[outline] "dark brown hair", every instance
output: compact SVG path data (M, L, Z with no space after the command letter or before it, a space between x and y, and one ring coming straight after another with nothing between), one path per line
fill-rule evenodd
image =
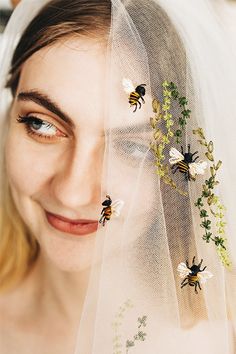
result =
M62 0L52 0L42 8L35 18L30 23L25 30L15 50L12 60L10 73L10 78L7 83L6 87L10 87L13 94L15 93L17 88L22 64L34 53L43 48L51 45L63 38L74 36L84 36L97 37L98 33L104 38L108 32L111 16L111 4L110 0L72 0L68 1Z

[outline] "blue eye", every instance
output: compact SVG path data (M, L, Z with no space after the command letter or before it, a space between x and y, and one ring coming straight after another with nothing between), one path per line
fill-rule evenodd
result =
M43 121L35 120L31 122L31 127L35 130L41 130L39 129L44 128L44 130L50 130L51 127L53 127L53 125L45 122Z
M18 123L23 123L25 126L27 133L27 134L36 136L42 138L53 139L51 138L65 137L66 135L61 131L53 124L39 118L32 116L19 116L17 120Z

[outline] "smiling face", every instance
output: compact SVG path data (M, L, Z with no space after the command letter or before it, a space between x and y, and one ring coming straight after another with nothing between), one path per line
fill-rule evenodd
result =
M110 194L113 200L120 198L125 201L127 208L130 203L130 187L135 179L137 163L147 155L150 133L145 133L147 123L144 119L151 115L147 108L143 107L134 114L128 103L128 98L122 88L122 76L118 71L112 78L112 82L107 79L107 70L108 60L106 48L103 44L87 39L75 39L53 45L40 50L31 56L23 65L17 91L10 115L10 126L6 146L6 155L7 173L15 204L22 218L38 241L42 252L62 270L80 270L90 266L92 258L96 232L101 211L101 200L105 199L106 194ZM114 235L118 232L119 224L123 221L122 217L114 222ZM119 172L120 177L126 175L126 182L122 184L120 178L115 178ZM147 95L145 107L151 107L150 99ZM105 145L109 136L109 154ZM142 213L138 207L136 215L138 219ZM110 171L103 169L105 160ZM110 159L109 155L113 152L117 158ZM109 179L107 184L102 183L103 178ZM105 230L99 226L98 234ZM113 107L109 113L108 105ZM108 93L112 84L112 93ZM137 204L143 202L137 199Z

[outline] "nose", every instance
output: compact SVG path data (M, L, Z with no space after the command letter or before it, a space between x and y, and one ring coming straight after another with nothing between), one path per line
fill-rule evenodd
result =
M103 144L100 140L92 141L89 139L85 138L76 146L72 147L63 153L58 162L58 169L51 182L51 189L56 202L66 210L71 210L75 212L79 212L79 208L89 206L96 206L100 204L101 184L101 179L103 160L104 148Z

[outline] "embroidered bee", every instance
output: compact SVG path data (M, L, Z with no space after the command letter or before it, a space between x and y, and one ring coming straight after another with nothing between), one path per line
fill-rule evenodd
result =
M99 221L100 224L101 222L104 227L106 222L106 221L110 220L110 219L112 215L117 216L121 215L120 214L120 212L124 204L125 203L121 200L116 200L112 203L111 197L108 195L106 195L106 199L107 198L102 204L104 207L101 212L101 216L102 215Z
M131 80L127 79L124 78L122 82L123 86L125 92L129 94L129 100L130 106L135 106L133 113L134 112L137 110L137 106L139 103L139 110L141 107L141 103L139 100L141 99L143 104L144 103L145 103L143 96L145 96L146 91L144 86L146 86L146 84L141 84L139 85L135 88Z
M190 144L188 144L188 152L184 153L182 145L181 148L181 153L176 149L172 147L169 153L171 157L168 162L172 165L171 169L174 174L178 169L180 172L185 174L187 180L195 180L196 175L204 174L205 170L207 166L207 162L202 160L198 162L194 162L200 157L198 156L194 156L199 152L197 151L193 153L190 152Z
M187 285L196 287L195 288L195 293L198 294L197 288L201 289L200 283L201 284L203 284L214 275L210 271L205 271L206 267L206 265L202 270L201 268L203 260L197 265L195 263L195 257L193 257L192 264L191 268L186 260L186 264L182 262L179 264L177 269L181 278L184 278L182 282L181 283L181 288L182 288Z

